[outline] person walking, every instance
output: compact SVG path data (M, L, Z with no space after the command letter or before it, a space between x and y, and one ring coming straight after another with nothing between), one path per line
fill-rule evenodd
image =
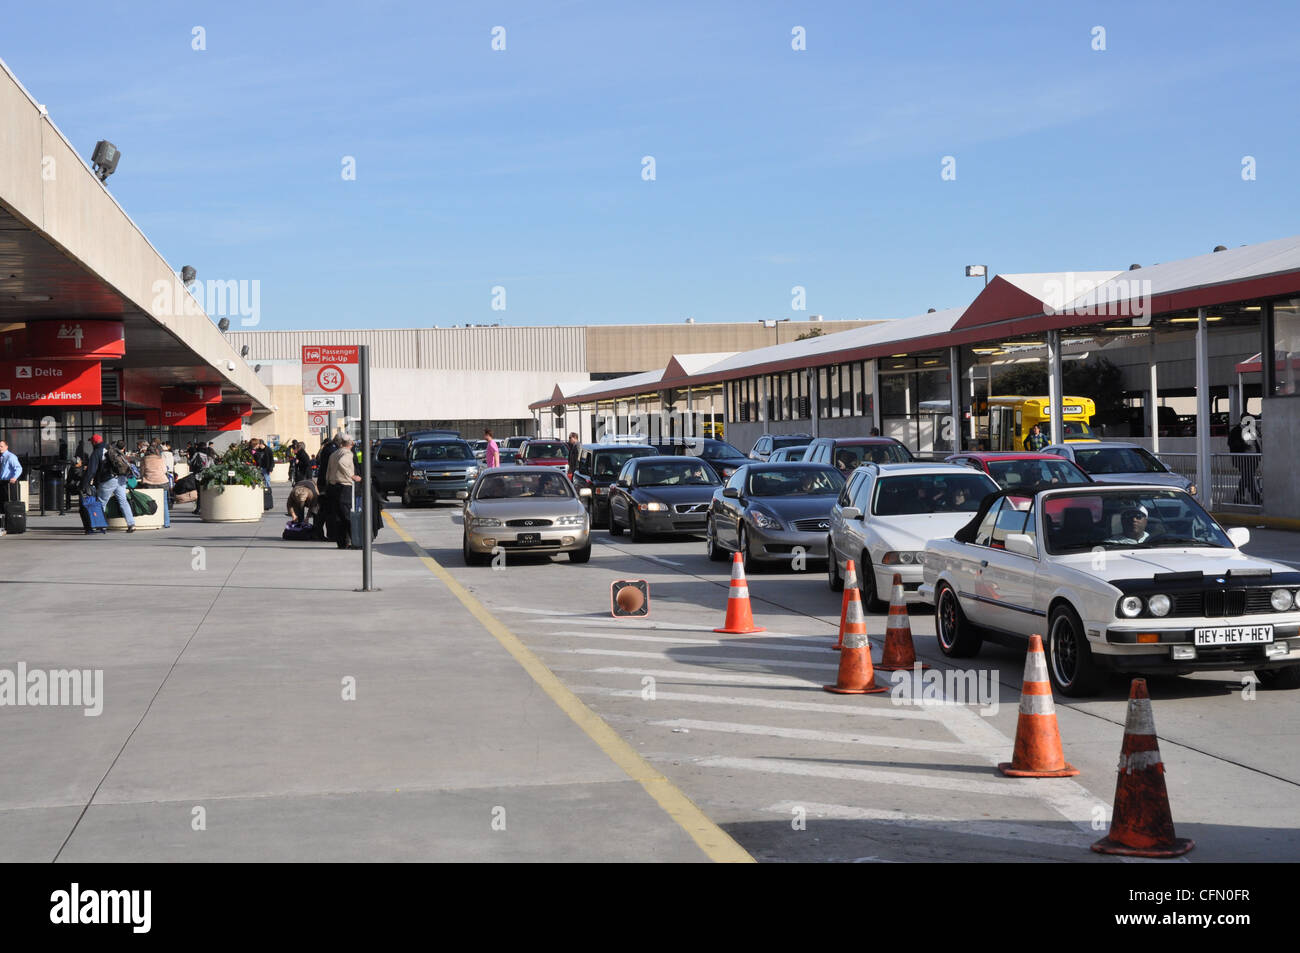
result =
M576 432L571 432L568 436L568 466L567 470L569 478L572 479L577 467L580 449L579 436Z
M486 468L491 468L500 466L500 457L499 448L490 429L485 429L483 433L487 443L484 462Z
M0 440L0 494L3 494L3 502L17 501L21 499L21 488L18 481L22 474L23 469L16 455L10 450L6 441ZM7 531L0 522L0 536L7 535Z
M1048 439L1042 432L1040 425L1034 424L1024 442L1024 447L1027 452L1041 452L1049 443Z
M353 439L344 434L339 440L339 445L330 458L326 469L327 491L327 517L333 524L330 528L330 538L334 540L339 549L346 549L351 547L351 516L353 508L353 487L362 480L355 472L355 459L353 453Z
M95 433L90 440L91 450L82 474L80 486L80 495L83 501L96 495L95 490L100 475L100 471L104 466L105 453L107 448L101 435ZM92 535L97 531L91 527L89 516L83 506L80 511L82 516L83 528L86 535ZM106 533L107 529L101 528L99 533Z
M105 448L104 455L99 467L96 480L98 485L97 494L101 504L107 504L110 498L116 499L123 517L127 523L127 533L135 533L135 522L127 492L128 487L127 480L131 470L131 465L125 454L125 442L119 439L114 446Z

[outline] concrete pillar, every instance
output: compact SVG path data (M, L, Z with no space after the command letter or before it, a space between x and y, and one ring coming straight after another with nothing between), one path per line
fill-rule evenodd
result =
M1063 417L1063 394L1060 337L1059 331L1049 331L1047 335L1048 373L1050 410L1050 443L1059 444L1064 442Z
M692 388L688 385L686 389L686 415L687 423L684 428L683 435L696 435L697 431L694 418L694 409Z
M1159 417L1158 375L1156 351L1155 333L1153 329L1149 336L1149 351L1150 379L1147 400L1149 407L1149 422L1153 453L1158 453L1160 448Z
M879 383L878 360L872 359L866 362L865 372L870 381L870 390L872 398L872 425L879 433L881 429L881 412L880 399L881 395Z
M1208 338L1208 328L1205 308L1198 308L1196 342L1196 400L1197 494L1204 508L1209 509L1212 503L1210 445L1210 396Z
M948 440L950 452L957 452L960 448L961 431L960 420L960 349L954 345L949 347L950 379L950 411L951 419L943 436Z
M811 433L814 438L820 436L819 424L820 420L820 390L818 369L810 368L805 370L808 380L808 390L810 397L810 411Z
M760 423L767 424L768 396L768 380L767 376L759 376L759 410L758 419ZM765 433L767 429L765 425L763 430Z

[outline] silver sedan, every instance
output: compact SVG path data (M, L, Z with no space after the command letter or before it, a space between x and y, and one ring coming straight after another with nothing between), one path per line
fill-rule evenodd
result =
M571 562L582 563L589 561L591 553L590 520L584 501L564 474L551 467L539 466L514 466L487 470L479 475L463 508L463 555L466 565L484 565L496 553L567 553ZM589 495L591 491L584 488L582 494Z

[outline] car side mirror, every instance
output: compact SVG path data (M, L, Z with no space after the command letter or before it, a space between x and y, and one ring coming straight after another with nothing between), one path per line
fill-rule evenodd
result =
M841 517L846 520L851 520L860 519L862 516L862 512L855 507L850 506L841 508Z
M1029 556L1037 556L1036 542L1029 536L1025 534L1013 534L1007 534L1005 541L1006 550L1012 553Z
M1228 537L1235 547L1240 548L1247 544L1250 539L1250 533L1249 529L1245 527L1236 526L1227 529L1227 533Z
M739 499L740 494L738 489L734 487L725 487L723 490L723 496L732 499Z

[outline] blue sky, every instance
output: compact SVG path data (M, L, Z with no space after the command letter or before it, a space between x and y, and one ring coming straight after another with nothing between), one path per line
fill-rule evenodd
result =
M967 303L981 287L962 266L986 262L993 273L1124 268L1300 233L1300 157L1294 113L1300 87L1293 48L1300 8L1207 4L704 2L356 3L130 3L14 4L0 29L0 54L84 156L104 137L123 152L110 190L173 265L194 264L202 278L261 280L261 328L442 326L497 321L513 325L751 320L824 314L828 319L898 317ZM791 310L791 287L806 287L807 312ZM1258 179L1242 181L1242 156L1255 156ZM491 29L505 26L506 50L491 50ZM806 51L790 49L794 26L806 28ZM956 180L941 179L942 157L955 157ZM642 180L642 156L654 156L656 180ZM356 180L342 179L343 156L356 157ZM491 310L496 285L506 287L506 311ZM1105 27L1105 51L1091 49L1093 26ZM191 49L194 26L205 28L206 50Z

